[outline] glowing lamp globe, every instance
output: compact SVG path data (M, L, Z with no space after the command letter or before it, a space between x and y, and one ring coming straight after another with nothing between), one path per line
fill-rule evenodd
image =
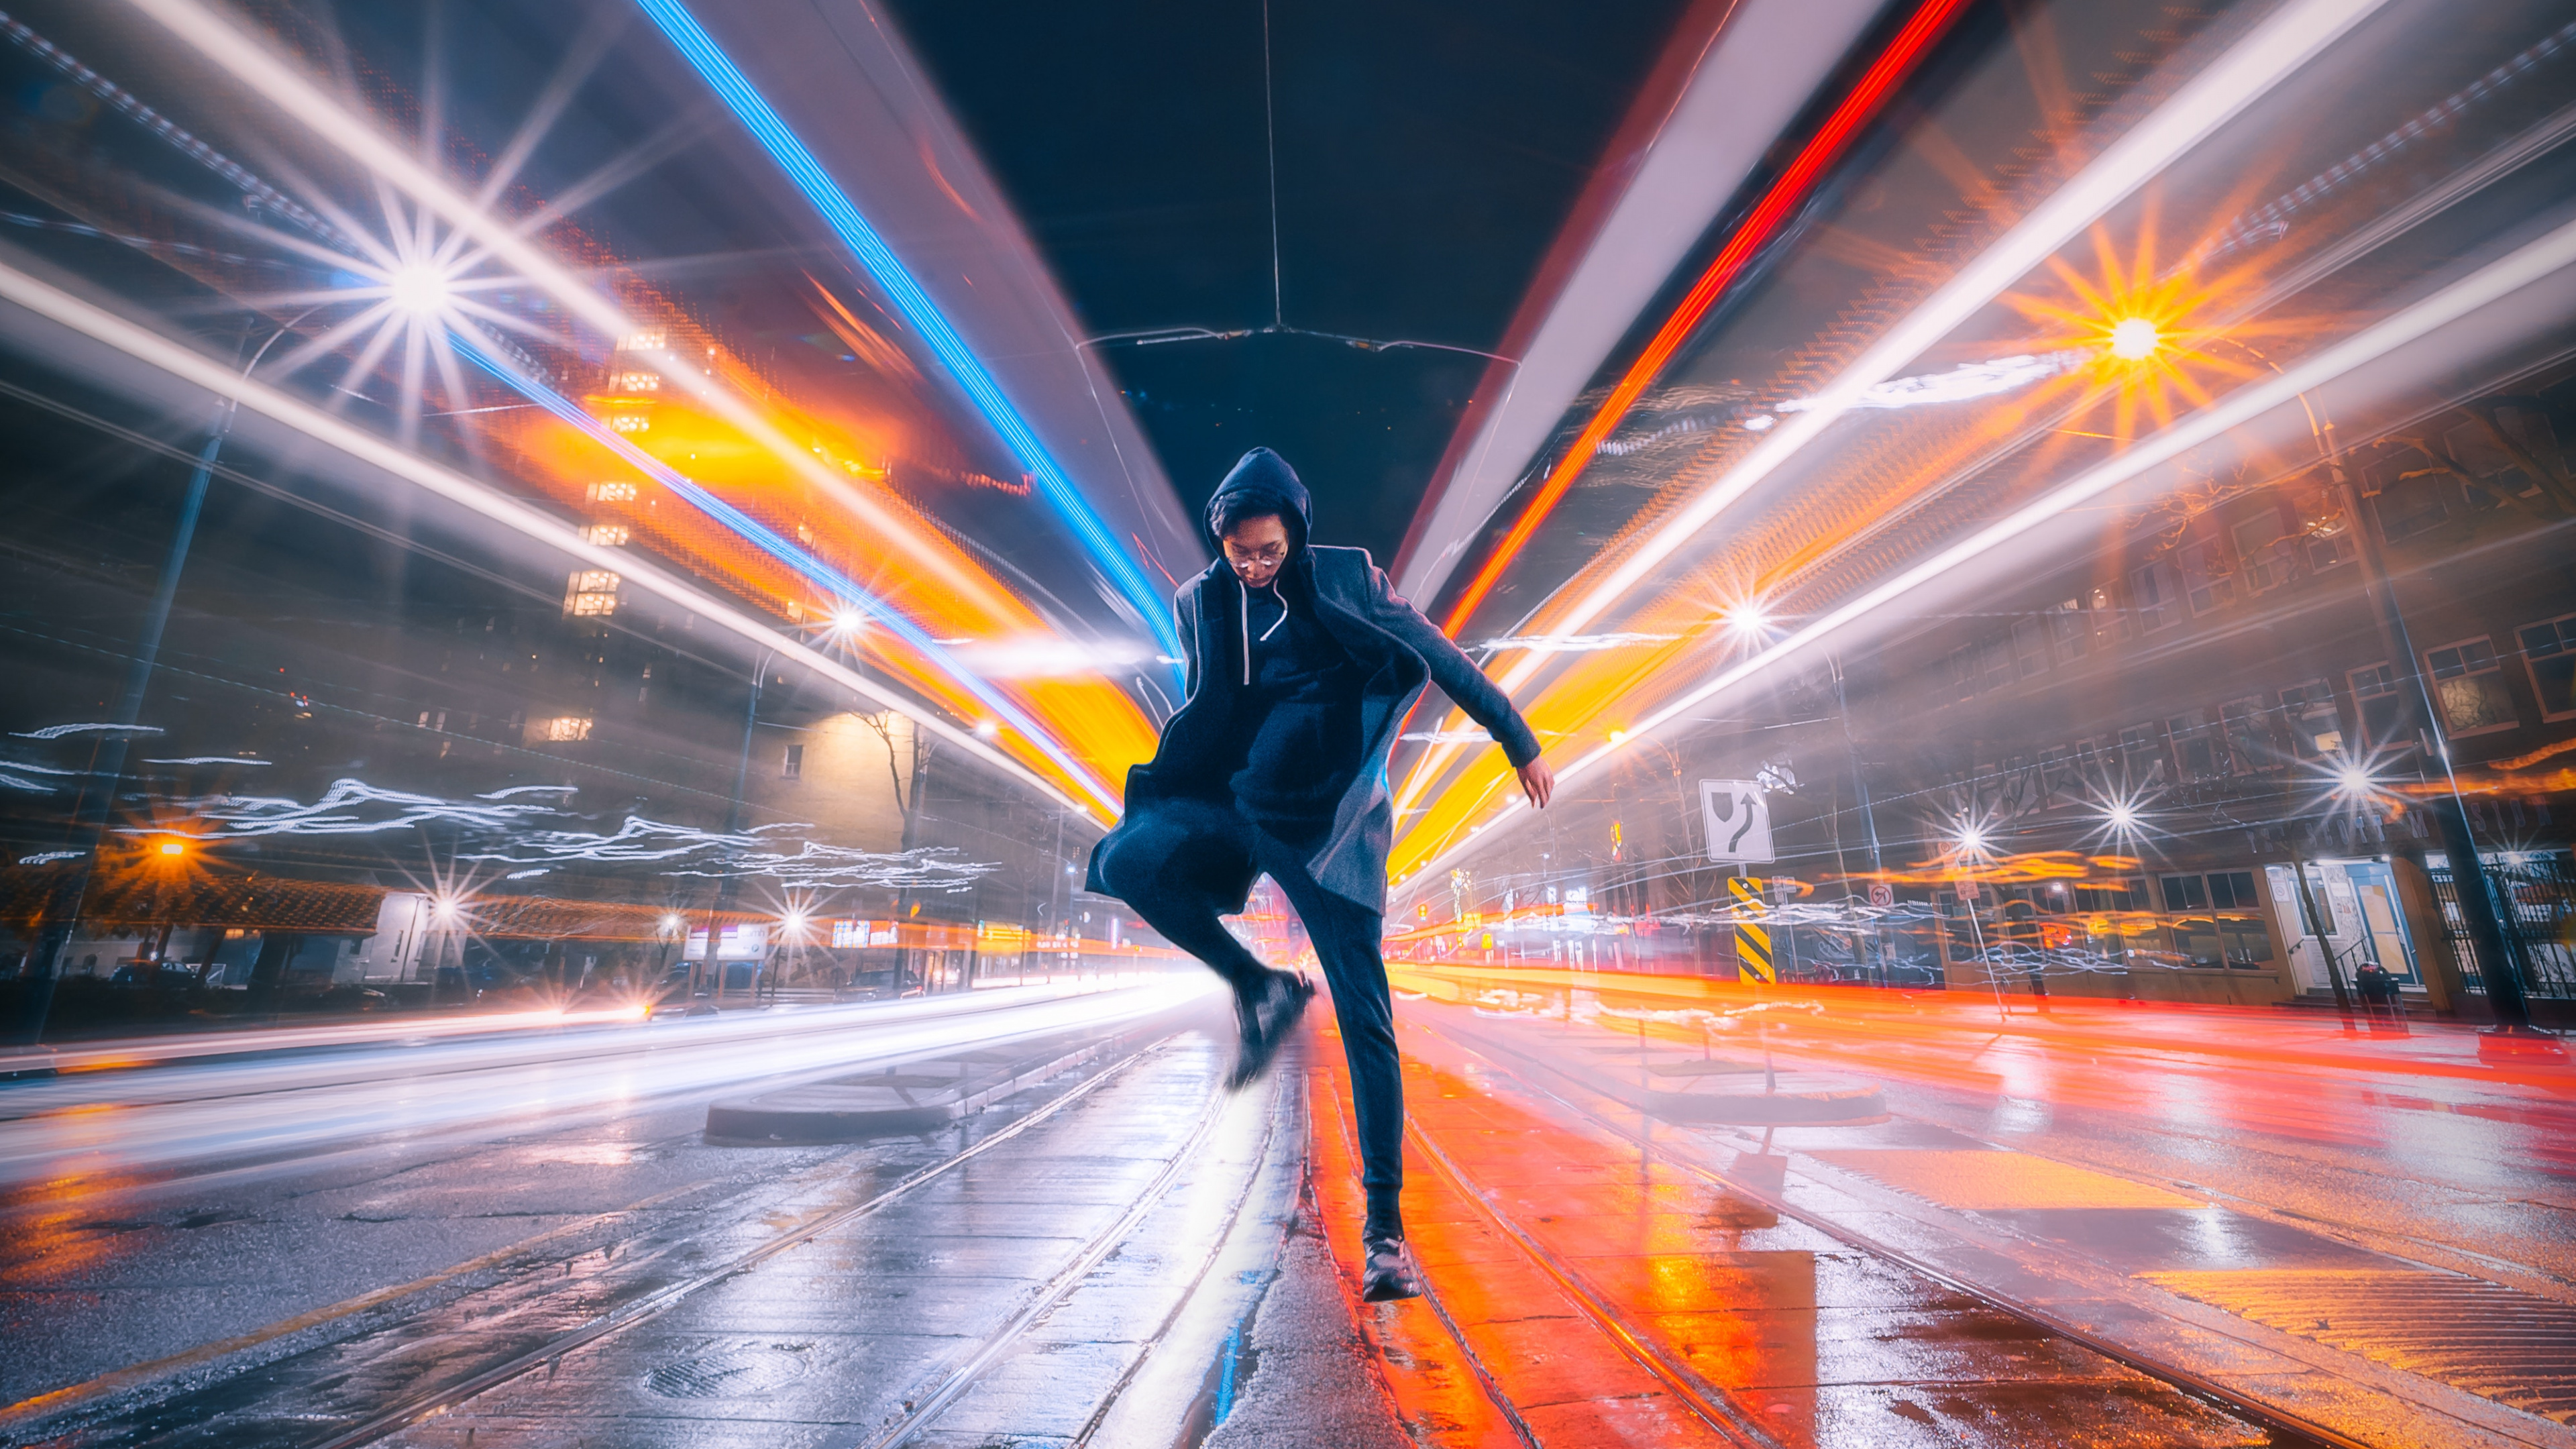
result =
M2111 331L2109 349L2114 357L2129 361L2140 361L2152 356L2161 344L2160 330L2155 323L2147 319L2133 317L2118 322Z
M395 308L413 316L432 316L444 307L448 298L448 280L436 269L424 266L409 266L396 271L387 278L388 297Z

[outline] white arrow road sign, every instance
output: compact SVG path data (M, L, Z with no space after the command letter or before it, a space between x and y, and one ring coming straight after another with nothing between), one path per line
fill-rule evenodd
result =
M1750 780L1702 780L1700 784L1703 818L1708 840L1708 858L1714 862L1768 863L1776 859L1767 800L1758 782Z

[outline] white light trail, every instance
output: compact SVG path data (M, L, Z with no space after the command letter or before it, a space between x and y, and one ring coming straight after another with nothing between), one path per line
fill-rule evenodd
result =
M1893 410L1966 401L2011 391L2071 370L2091 359L2082 350L2066 350L2040 355L2023 355L1955 366L1952 371L1889 379L1864 390L1847 405L1852 411ZM1825 396L1781 401L1774 410L1780 413L1810 412L1826 404Z
M317 87L305 74L195 0L128 0L132 5L241 81L254 93L385 181L399 188L552 296L583 323L608 339L627 339L649 330L506 221L423 165L411 152ZM641 353L663 377L853 512L872 534L965 598L1003 617L1019 617L1020 607L928 543L913 523L847 483L701 367L666 350Z
M1540 653L1591 652L1651 643L1672 642L1680 639L1680 635L1623 632L1600 634L1550 634L1501 637L1485 641L1480 647L1490 651L1523 650Z
M27 732L12 732L13 737L43 740L54 740L76 735L91 734L98 735L121 734L140 736L158 735L166 732L158 727L139 725L108 723L74 723L51 726Z
M2386 0L2290 0L2182 86L1880 338L1802 410L1763 432L1751 452L1675 513L1642 533L1634 548L1567 609L1546 621L1552 632L1573 633L1585 629L1738 500L1859 404L1859 400L1961 325L2135 191L2206 139L2378 8ZM1403 812L1447 768L1448 751L1437 748L1413 769L1395 804ZM1498 683L1515 697L1547 664L1543 655L1519 661Z
M2279 373L2234 393L2081 475L2043 497L1814 619L1767 650L1731 665L1630 727L1631 739L1657 730L1722 692L1780 663L1810 645L2095 498L2349 373L2576 264L2576 222L2570 222L2424 299ZM1557 770L1560 786L1604 764L1619 748L1604 745ZM1456 864L1467 848L1462 841L1436 854L1414 873ZM1525 817L1523 802L1511 797L1490 824Z
M405 481L592 567L620 573L625 583L673 603L762 649L771 650L887 709L914 719L918 725L1085 817L1102 808L1073 798L975 733L969 733L895 695L860 672L670 574L629 551L593 544L581 530L459 473L451 471L267 385L244 376L150 330L17 270L0 265L0 297L136 360L296 431L354 460ZM77 730L118 726L56 726L30 737L53 738ZM1101 801L1114 817L1115 801Z
M1982 309L2109 211L2303 66L2386 0L2293 0L2253 29L2103 152L1882 336L1802 410L1769 431L1748 455L1670 518L1658 520L1633 550L1551 625L1560 633L1582 630L1708 525L1719 513L1765 479L1879 386ZM1503 686L1514 691L1541 667L1535 659L1516 668Z
M266 797L220 794L172 803L201 827L188 832L192 838L209 841L276 835L365 834L437 823L492 829L509 827L520 821L561 813L551 804L469 804L435 796L381 788L353 778L341 778L310 804L287 797ZM129 834L169 833L159 826L124 831Z

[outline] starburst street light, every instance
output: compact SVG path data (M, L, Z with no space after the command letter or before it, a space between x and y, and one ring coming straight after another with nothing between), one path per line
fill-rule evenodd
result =
M1746 599L1727 608L1720 615L1727 633L1740 643L1760 644L1768 641L1771 619L1759 599Z
M2310 763L2306 768L2328 803L2353 811L2380 809L2391 805L2393 793L2388 777L2382 770L2384 752L2375 750L2365 754L2341 752Z
M441 268L431 264L413 263L396 268L385 280L386 297L395 310L414 318L435 318L448 306L451 293L450 279Z
M2129 317L2119 321L2110 329L2109 350L2114 357L2128 361L2142 361L2154 354L2162 342L2162 333L2154 321L2141 317Z

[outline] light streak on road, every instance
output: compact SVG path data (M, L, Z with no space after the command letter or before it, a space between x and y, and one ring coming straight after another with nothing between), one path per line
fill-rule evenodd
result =
M984 738L914 706L847 665L632 554L593 542L584 532L482 483L433 463L264 383L257 382L145 328L12 268L0 267L0 298L313 439L356 461L411 483L594 568L620 573L623 579L711 621L756 647L771 650L887 709L913 717L918 725L1090 818L1116 818L1118 803L1104 792L1079 800Z
M142 1072L112 1071L114 1056L83 1058L84 1071L11 1088L0 1128L0 1183L26 1183L219 1159L309 1154L388 1134L446 1133L530 1120L555 1128L647 1098L682 1096L801 1074L852 1072L923 1055L1117 1025L1171 1011L1217 988L1215 977L1195 970L1104 989L1072 985L1000 988L898 1002L641 1022L635 1020L538 1034L524 1014L459 1023L459 1030L499 1028L499 1035L275 1060L178 1065ZM405 1041L424 1035L417 1024L404 1023Z
M773 158L879 284L1036 481L1041 492L1168 654L1182 652L1168 607L970 348L875 230L743 73L677 0L637 0L639 4Z
M1988 557L2034 529L2178 457L2348 374L2576 264L2576 223L2567 223L2467 277L2263 381L2249 385L2056 488L2036 501L1806 622L1771 647L1728 666L1627 728L1629 741L1650 734L1723 692L1777 665L1846 626L1885 608L1915 590ZM1560 784L1573 782L1613 759L1622 744L1603 744L1557 770ZM1459 840L1407 872L1443 869L1463 858L1468 844ZM1527 818L1520 801L1509 798L1488 824Z
M1638 519L1632 544L1568 606L1543 605L1534 615L1548 633L1580 633L1712 523L1723 511L1788 462L1879 386L1984 308L2166 168L2194 149L2375 11L2386 0L2292 0L2233 44L1890 329L1814 398L1814 405L1771 428L1741 460L1671 515ZM1437 748L1415 766L1396 802L1401 814L1449 765L1450 751ZM1548 663L1534 655L1515 664L1499 683L1517 695ZM1567 457L1582 459L1599 439L1587 433ZM1451 630L1466 617L1463 609L1452 612Z

